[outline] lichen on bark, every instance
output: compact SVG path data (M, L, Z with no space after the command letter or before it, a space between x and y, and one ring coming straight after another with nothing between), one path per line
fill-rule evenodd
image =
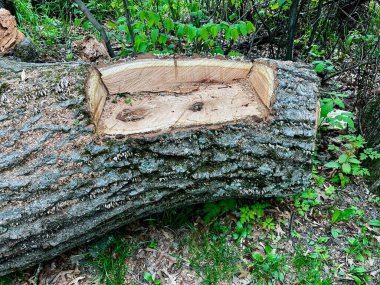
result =
M85 96L83 88L87 72L87 66L82 64L17 64L0 60L0 70L4 75L0 80L0 85L7 81L9 88L0 95L0 188L0 275L33 265L90 240L134 220L166 209L226 198L288 196L299 192L308 186L311 173L311 162L315 133L318 78L305 66L288 62L264 61L276 67L278 84L275 103L272 108L272 119L267 122L253 122L248 120L236 123L227 123L218 129L204 128L137 138L127 137L100 137L95 134L87 113Z

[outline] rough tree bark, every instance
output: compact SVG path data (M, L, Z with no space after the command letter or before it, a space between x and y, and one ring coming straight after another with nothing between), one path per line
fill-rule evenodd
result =
M380 153L380 93L378 89L376 93L368 94L365 98L361 99L366 102L365 106L361 109L360 114L360 120L361 130L368 143L367 147L371 147L375 149ZM371 175L368 179L369 183L369 187L372 192L380 194L380 160L374 160L372 161L367 161L367 166L369 170Z
M87 94L107 92L116 83L111 81L119 75L110 67L90 70L91 78L86 82L89 66L81 63L33 64L11 62L0 59L0 268L0 276L44 261L139 218L171 208L225 198L287 196L301 191L308 186L311 170L311 160L316 129L316 110L318 90L318 79L310 69L297 63L260 60L251 68L256 80L254 88L272 91L265 84L269 82L274 88L270 98L254 98L263 113L217 124L194 126L189 125L193 112L203 121L203 110L215 111L207 108L207 102L188 102L189 119L183 128L157 132L152 131L138 135L129 133L115 134L102 127L102 117L111 104L130 104L116 91L108 93L103 113L96 110L103 97L86 98L85 87L87 83ZM214 101L215 90L239 90L231 104L239 100L240 94L246 95L224 69L218 74L230 83L203 80L201 84L210 84L207 88L198 90L189 83L184 92ZM132 109L151 100L182 100L187 94L165 94L161 91L149 93L132 93ZM125 109L124 123L137 124L140 117L135 110ZM212 88L211 97L196 93ZM273 78L262 76L269 68L273 73ZM145 79L144 83L140 89L153 84ZM241 110L250 107L248 103L240 106ZM175 68L184 63L174 62Z

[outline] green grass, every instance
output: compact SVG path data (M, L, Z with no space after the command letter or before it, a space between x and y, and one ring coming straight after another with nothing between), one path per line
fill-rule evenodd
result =
M134 253L137 247L135 243L122 237L118 237L110 236L108 239L104 240L91 248L88 254L88 263L98 270L100 284L111 285L120 285L125 284L125 279L128 272L128 268L126 264L126 260Z
M190 238L186 241L189 247L189 252L190 256L189 259L191 268L202 278L204 284L220 284L221 280L228 282L232 279L232 276L238 272L240 268L240 262L239 257L240 253L238 248L234 244L229 242L227 238L227 234L230 229L226 227L214 224L214 227L205 231L193 230Z

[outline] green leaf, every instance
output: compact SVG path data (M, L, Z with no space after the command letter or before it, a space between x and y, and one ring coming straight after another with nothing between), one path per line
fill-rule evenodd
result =
M342 171L347 174L350 174L351 172L351 165L348 163L344 163L342 166Z
M90 24L90 20L89 22L88 20L84 22L82 26L84 30L85 29L88 29L91 23Z
M239 33L237 29L233 27L234 28L230 28L230 33L231 37L234 41L238 39L239 37Z
M220 33L220 27L218 25L214 25L210 27L210 33L213 39L214 38L218 35L219 31Z
M148 272L144 272L143 275L144 279L148 281L153 282L153 279L152 274Z
M191 25L186 25L185 28L185 34L189 40L189 41L193 41L195 38L197 34L197 28Z
M356 164L360 164L361 163L358 159L354 158L350 158L348 161L351 163Z
M141 12L140 10L139 17L142 22L147 18L148 18L149 15L147 11L146 10L142 10Z
M176 31L176 35L179 37L182 37L184 34L184 30L185 26L182 24L178 24L180 25L177 25Z
M321 101L321 110L320 117L323 118L327 117L327 113L328 115L334 108L334 104L332 100L330 99L325 100Z
M314 67L316 68L314 68L317 73L322 73L324 70L326 65L323 63L319 63Z
M337 220L338 222L341 214L341 211L339 210L335 210L333 213L331 220L333 224L337 222Z
M160 34L158 40L159 43L161 44L165 44L167 42L168 38L168 36L164 34Z
M264 260L262 255L258 253L253 253L255 254L252 254L253 259L257 260L255 261L263 262L263 260Z
M279 8L280 6L280 4L279 3L276 3L272 4L270 8L272 9L270 10L275 10Z
M341 221L348 220L355 216L356 212L357 212L356 208L352 207L344 210L336 210L333 212L332 219L332 223L335 223Z
M349 46L350 46L354 38L354 36L353 35L349 35L351 36L347 37L346 41L346 45Z
M246 36L248 33L248 28L246 23L244 22L240 22L238 26L240 33L244 36Z
M345 154L340 155L338 159L338 161L339 163L343 163L347 162L348 158L349 158L347 154L343 153Z
M371 226L380 227L380 220L372 220L367 223Z
M79 27L82 23L82 19L76 18L74 22L75 27ZM111 27L112 27L109 23L108 21L107 24ZM110 22L110 23L114 24L111 22Z
M153 44L155 44L157 42L159 34L159 29L153 29L151 33L151 39Z
M204 41L208 40L209 36L209 33L207 27L203 26L202 27L200 30L200 33L201 37Z
M325 164L324 163L324 167L329 168L340 168L340 164L337 162L329 162Z
M343 232L339 229L332 228L331 231L331 233L334 239L335 237L335 239Z
M173 30L174 28L174 23L172 19L170 18L165 18L163 22L163 24L166 30L169 31Z
M152 27L153 25L157 25L159 22L159 15L153 12L152 11L149 15L148 22L148 27Z
M256 30L256 28L251 21L246 21L247 27L247 32L250 33L255 32Z
M346 108L345 107L345 106L342 100L338 98L334 98L333 100L336 105L342 109Z

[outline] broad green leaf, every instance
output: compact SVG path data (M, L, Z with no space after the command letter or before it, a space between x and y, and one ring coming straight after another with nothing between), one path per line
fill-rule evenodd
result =
M143 275L144 279L148 281L153 282L153 279L152 274L148 272L144 272Z
M340 168L340 164L337 162L329 162L323 165L327 168Z
M325 100L321 102L321 110L320 117L323 118L327 117L327 113L328 115L334 108L334 104L332 100Z
M84 30L85 29L88 29L91 23L90 24L90 20L89 22L88 20L84 22L82 26Z
M339 163L343 163L347 162L348 158L349 158L347 154L343 153L345 154L340 155L338 159L338 161Z
M153 12L152 11L149 15L148 22L148 27L152 27L153 25L157 25L159 22L159 15Z
M240 33L244 36L246 36L248 33L248 28L246 23L244 22L240 22L238 26Z
M342 231L339 229L332 228L331 231L332 236L336 239L341 233Z
M159 43L161 44L165 44L167 42L168 38L168 36L164 34L160 34L158 40Z
M209 33L207 27L203 26L200 30L200 33L201 37L204 41L208 40L209 36Z
M146 10L142 10L141 12L140 10L139 17L142 22L147 18L149 17L147 16L149 16L147 11Z
M262 255L258 253L253 253L255 254L252 254L253 259L257 260L255 261L263 262L263 260L264 260Z
M380 227L380 220L372 220L368 222L369 225L377 227Z
M346 41L346 45L349 46L350 46L354 38L354 36L352 35L348 37L347 37Z
M275 10L279 8L280 6L280 4L279 3L276 3L272 4L270 8L272 9L270 10Z
M172 19L170 18L166 18L163 20L163 24L166 30L169 31L173 30L174 28L174 23Z
M341 214L341 211L339 210L335 210L333 213L331 220L333 224L337 222L338 220L339 222L339 218Z
M354 158L350 158L348 161L351 163L356 164L360 164L361 163L358 159Z
M238 39L239 37L239 33L237 29L233 27L234 28L230 28L230 33L231 37L234 41Z
M189 40L189 41L193 41L195 38L197 34L197 28L191 25L186 25L185 28L185 34Z
M176 31L176 35L179 37L182 37L184 34L184 30L185 26L183 24L179 24L177 27Z
M151 33L151 39L153 44L155 44L157 42L159 34L159 29L153 29Z
M246 21L247 27L247 32L250 33L255 32L256 30L256 28L251 21Z
M334 98L333 100L336 105L342 109L346 108L345 107L345 106L342 100L338 98Z
M315 71L318 73L322 73L324 70L326 66L324 63L318 63L315 67Z
M82 19L76 18L74 22L75 27L79 27L82 23ZM108 23L110 23L114 24L111 22L107 22L107 23L110 27L115 28L113 27Z
M213 39L214 38L217 36L220 31L220 29L218 25L214 25L210 27L210 33Z
M351 172L351 165L348 163L344 163L342 166L342 171L347 174L350 174Z

